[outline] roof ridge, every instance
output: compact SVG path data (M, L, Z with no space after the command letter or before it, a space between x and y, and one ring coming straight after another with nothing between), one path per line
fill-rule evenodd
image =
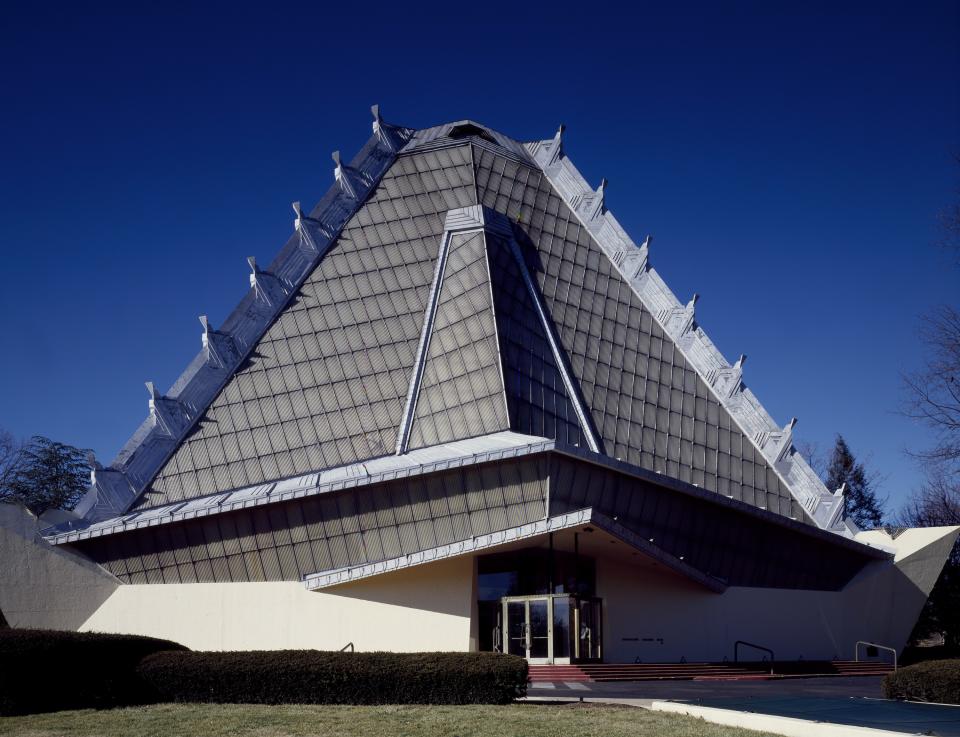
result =
M205 317L200 318L204 326L203 347L165 395L159 394L148 381L150 413L107 468L92 470L90 487L74 511L94 522L127 511L140 496L265 333L329 250L350 218L359 209L415 130L384 123L377 105L372 106L372 135L348 164L343 163L338 152L334 152L334 182L310 213L304 216L299 202L292 203L296 216L293 233L265 271L260 269L252 257L248 259L251 268L250 289L217 331L211 329Z
M638 247L608 209L605 202L606 180L594 191L563 150L564 126L560 126L554 138L526 143L524 147L553 187L627 283L690 366L694 369L740 429L819 528L846 535L851 533L842 518L843 503L840 492L831 493L792 445L792 431L796 421L795 417L784 427L779 427L757 398L742 382L743 355L734 365L729 364L695 320L696 295L685 305L680 302L649 262L650 236Z

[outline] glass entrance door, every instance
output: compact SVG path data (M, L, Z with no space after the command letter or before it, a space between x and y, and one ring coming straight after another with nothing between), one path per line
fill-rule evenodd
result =
M504 602L504 621L506 625L504 629L507 639L505 651L509 654L528 658L528 649L526 601L509 600Z
M553 645L552 606L551 597L513 597L503 599L503 614L505 625L504 630L507 636L506 652L523 657L532 663L553 663Z
M528 660L532 662L553 662L552 655L552 624L550 614L550 599L545 598L541 599L531 599L527 601L528 611L528 630L530 634L529 641Z

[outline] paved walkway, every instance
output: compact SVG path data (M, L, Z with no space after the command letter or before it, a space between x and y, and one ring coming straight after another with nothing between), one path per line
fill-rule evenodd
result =
M755 698L746 700L728 699L715 699L700 701L703 706L754 712L782 716L919 734L960 737L960 706L939 705L892 701L882 699L781 697L783 698Z
M531 700L578 700L625 704L664 711L683 712L704 718L708 721L804 737L816 735L893 734L919 734L940 737L960 737L960 706L935 705L890 701L880 698L881 678L865 677L825 678L730 682L660 681L621 683L532 683L527 693Z
M688 680L666 681L562 683L531 683L527 693L532 696L557 696L650 699L671 699L698 700L702 699L795 696L820 697L882 697L881 677L828 677L821 678L783 679L764 681L692 681Z

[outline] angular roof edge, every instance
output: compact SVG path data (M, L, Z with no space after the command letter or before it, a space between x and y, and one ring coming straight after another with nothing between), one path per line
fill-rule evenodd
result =
M268 483L260 484L115 516L89 524L90 520L73 520L50 527L41 532L51 544L64 544L253 507L276 503L399 479L500 460L536 454L554 449L555 444L552 440L505 431L472 439L456 441L411 451L403 455L389 455Z
M690 483L613 458L604 454L596 453L577 446L555 443L551 451L597 465L719 506L725 507L779 527L788 529L819 540L880 559L889 558L889 552L881 546L854 540L851 536L839 535L832 531L822 529L748 503L700 487Z
M580 447L559 443L550 439L505 431L489 435L417 449L402 455L393 454L299 476L137 511L89 524L87 519L70 521L45 529L41 533L48 542L56 545L77 542L157 526L360 487L496 461L554 452L636 478L706 502L727 508L781 528L785 528L878 559L889 558L889 552L879 546L850 539L658 473Z
M598 190L593 190L563 151L563 126L553 138L524 144L526 150L634 292L691 366L701 377L744 434L757 448L793 496L819 528L848 537L856 532L843 518L843 499L840 490L832 494L793 446L792 435L795 419L783 427L779 427L754 394L744 385L742 376L743 356L733 365L729 364L695 320L696 295L686 306L680 302L649 262L649 237L638 247L604 205L606 181L602 181Z
M672 555L661 550L605 515L588 507L504 530L485 534L418 552L376 562L309 574L303 578L303 587L313 591L446 559L481 551L563 530L591 524L667 567L716 593L722 593L727 587L723 582L707 575Z
M213 330L203 316L202 350L163 396L148 382L149 414L107 469L97 465L91 472L91 486L74 511L89 521L100 521L128 511L200 417L337 238L343 227L371 192L415 131L385 123L374 105L373 134L349 164L341 162L339 152L333 152L335 182L307 216L302 212L299 202L292 204L296 215L294 232L265 271L250 257L250 289L219 330Z

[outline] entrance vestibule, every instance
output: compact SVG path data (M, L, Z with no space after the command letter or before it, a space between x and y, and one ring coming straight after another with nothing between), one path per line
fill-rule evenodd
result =
M602 602L595 595L595 561L579 554L578 550L554 550L551 539L549 548L528 548L478 557L478 586L479 650L504 652L525 657L533 664L566 664L574 662L599 661L602 657Z
M504 597L501 601L500 624L493 636L495 649L525 658L533 664L568 664L572 662L597 661L602 658L601 600L597 598L580 598L564 594L544 596Z

